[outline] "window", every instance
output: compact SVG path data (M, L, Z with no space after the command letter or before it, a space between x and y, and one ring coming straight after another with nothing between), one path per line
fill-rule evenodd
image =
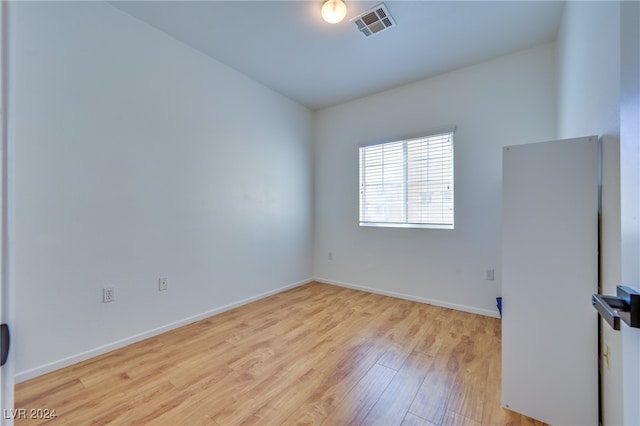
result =
M453 130L447 130L423 137L359 147L360 198L360 226L419 227L454 229L454 219Z

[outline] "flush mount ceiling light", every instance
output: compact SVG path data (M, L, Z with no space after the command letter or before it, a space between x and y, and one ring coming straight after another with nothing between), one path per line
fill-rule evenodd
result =
M337 23L343 20L346 15L347 10L346 5L342 0L326 0L323 5L321 11L322 18L327 22L332 24Z

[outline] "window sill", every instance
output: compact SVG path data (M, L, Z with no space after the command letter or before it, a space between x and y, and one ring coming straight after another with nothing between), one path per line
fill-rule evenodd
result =
M389 223L381 222L383 223L365 222L361 222L358 224L362 227L377 227L400 228L411 228L434 229L445 229L450 230L454 229L454 225L438 224L427 224L405 223Z

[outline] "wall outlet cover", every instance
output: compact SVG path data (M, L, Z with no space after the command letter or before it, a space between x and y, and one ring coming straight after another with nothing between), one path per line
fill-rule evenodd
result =
M102 289L102 302L105 303L110 303L114 301L114 288L112 287L106 287Z
M495 278L495 270L491 268L489 268L485 270L485 280L488 280L493 281Z
M168 290L168 277L160 277L158 281L158 289L159 291L163 291Z

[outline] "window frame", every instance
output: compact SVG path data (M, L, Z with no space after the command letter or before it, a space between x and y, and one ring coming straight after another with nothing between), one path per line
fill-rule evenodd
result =
M455 227L455 126L452 126L426 132L419 136L412 136L390 140L378 141L361 144L358 147L358 190L359 194L358 203L359 226L364 227L407 228L440 229L453 230ZM407 149L408 143L419 140L440 136L442 135L450 135L451 142L451 202L451 223L442 223L410 222L407 211L408 207L408 194ZM402 143L402 188L401 192L403 193L402 204L403 216L405 221L397 222L363 221L363 197L365 194L363 188L364 171L362 163L363 159L363 149L370 147L395 143Z

